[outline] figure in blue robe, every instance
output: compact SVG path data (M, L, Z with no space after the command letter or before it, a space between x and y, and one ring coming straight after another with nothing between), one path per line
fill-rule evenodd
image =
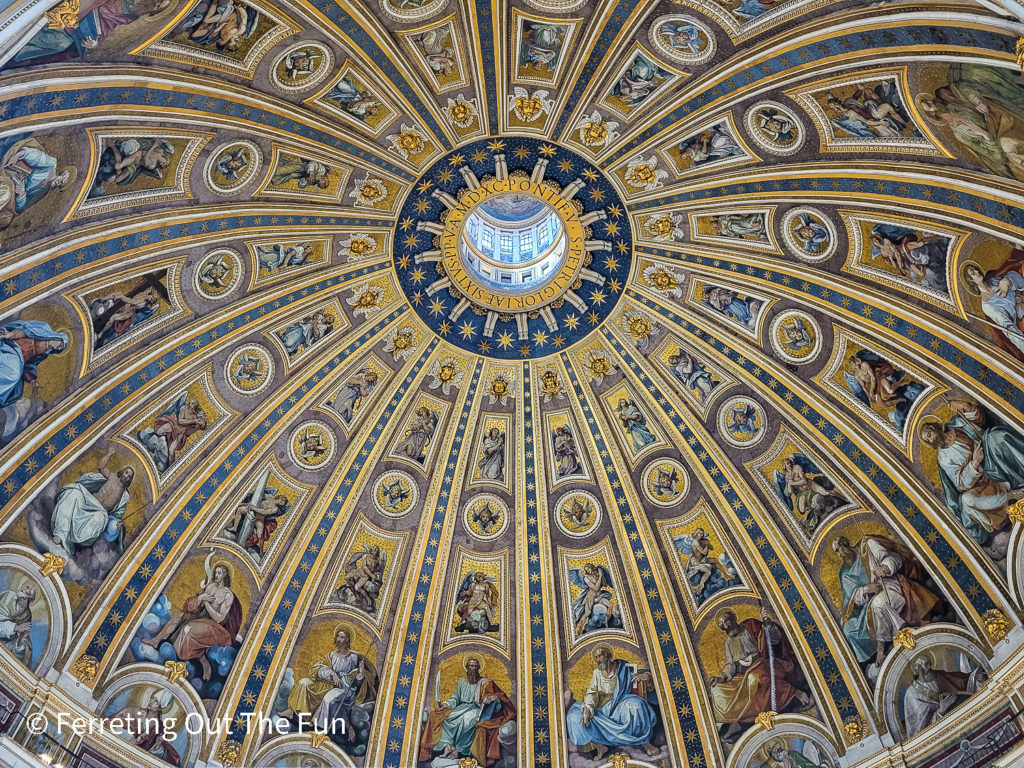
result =
M862 663L875 657L878 645L868 632L868 620L867 601L857 606L853 601L857 590L868 585L872 579L867 572L862 559L855 556L850 562L844 562L838 571L842 595L842 614L845 619L842 630L858 661Z
M656 438L647 426L645 416L636 404L624 398L620 398L615 412L618 416L626 432L632 440L634 450L638 451L655 442Z
M45 321L9 321L0 330L0 406L5 408L15 403L23 396L25 383L35 382L38 377L38 367L48 356L65 351L68 341L68 334L54 331Z
M656 755L660 751L650 743L657 720L657 714L645 696L637 693L646 691L651 679L649 673L637 671L636 667L622 660L614 660L610 647L601 645L593 652L597 664L582 702L573 703L567 715L567 735L572 743L587 750L595 749L599 761L607 752L609 747L640 746L648 755Z

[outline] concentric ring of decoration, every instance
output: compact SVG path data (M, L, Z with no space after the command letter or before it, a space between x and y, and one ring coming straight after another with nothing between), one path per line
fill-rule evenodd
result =
M632 256L632 234L621 198L600 170L576 154L552 143L528 138L483 140L464 146L435 162L421 177L401 209L395 245L394 262L401 285L417 314L437 335L468 351L504 359L538 358L557 352L581 340L611 313L623 291ZM481 207L510 195L532 198L557 215L565 237L565 252L550 261L551 271L529 279L510 278L508 287L486 277L472 262L476 248L465 248L465 225ZM526 268L537 270L538 258L505 271Z

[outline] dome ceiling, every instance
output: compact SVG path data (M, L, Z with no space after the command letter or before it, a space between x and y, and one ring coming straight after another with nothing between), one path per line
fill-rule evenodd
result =
M1024 28L995 3L527 0L373 0L369 3L154 0L67 0L45 12L12 13L0 49L0 699L24 715L157 713L203 725L190 733L28 737L24 720L14 733L34 750L88 755L94 765L727 767L877 765L975 767L1021 741L1024 442L1024 79L1014 49ZM330 733L309 732L329 718L346 724Z

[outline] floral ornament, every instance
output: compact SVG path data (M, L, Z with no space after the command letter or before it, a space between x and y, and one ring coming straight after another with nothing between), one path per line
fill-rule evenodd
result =
M611 375L613 370L617 370L618 366L609 361L604 350L590 350L587 355L584 361L584 365L593 382L599 385L603 383L605 377Z
M541 391L543 402L547 403L556 398L561 400L565 400L564 388L556 372L552 369L548 369L541 374Z
M418 127L402 123L399 133L389 135L385 138L391 143L391 149L404 159L408 159L412 155L418 155L426 149L426 140Z
M621 319L622 326L634 341L639 350L647 351L652 337L660 331L660 326L645 313L635 310L629 310Z
M217 761L228 768L233 768L237 766L242 752L242 747L239 742L232 740L228 740L219 746L217 752Z
M375 255L377 248L377 243L373 238L360 234L350 236L339 244L339 255L345 257L349 261L357 261Z
M504 371L499 371L492 379L489 385L486 393L489 399L489 403L493 405L498 402L503 406L507 405L508 401L515 398L515 396L512 390L515 378L510 372Z
M359 206L374 207L382 207L388 195L388 190L382 180L370 176L368 171L366 176L362 179L357 179L354 183L356 188L349 193L349 197L355 198L355 204Z
M867 737L869 732L865 720L858 715L847 717L843 724L843 728L847 743L855 743L860 741Z
M669 176L668 172L658 168L658 159L655 154L645 159L642 155L638 155L628 162L624 175L624 180L632 188L650 192L663 186L663 180Z
M61 575L67 562L66 558L49 553L44 553L44 562L40 569L40 573L44 578L54 574Z
M467 101L461 93L454 99L448 97L446 108L451 122L458 128L463 130L469 128L473 123L477 113L476 107L474 101Z
M83 684L90 685L96 678L98 672L99 660L93 656L85 654L78 657L72 666L71 671L72 675Z
M681 241L685 236L685 232L682 226L684 219L682 215L670 212L648 219L643 226L644 231L654 239L658 241Z
M683 299L683 288L686 283L686 276L670 270L660 265L651 264L642 271L642 277L645 283L665 295L677 299Z
M393 359L397 362L407 360L414 352L416 345L416 333L412 327L408 326L401 326L403 327L393 329L385 339L384 351L392 355Z
M515 87L512 95L508 97L508 108L523 122L529 123L537 120L542 114L550 112L554 102L547 98L548 90L539 90L529 93L525 88Z
M64 0L51 10L44 12L47 22L47 28L53 30L75 29L78 25L79 19L80 4L78 0Z
M463 380L464 372L459 367L456 360L450 356L434 363L428 374L432 379L429 385L431 389L440 389L444 395L449 395L453 386L457 388Z
M991 641L995 643L1004 640L1008 634L1012 625L1006 615L1000 609L990 609L983 614L982 619L984 627Z
M355 307L354 315L364 315L367 319L381 310L384 291L380 286L372 285L366 285L361 288L354 289L353 295L347 299L347 303L351 306Z
M599 148L611 144L618 138L619 134L615 129L619 126L618 122L605 120L596 109L589 116L585 116L577 125L579 138L582 144L589 147Z

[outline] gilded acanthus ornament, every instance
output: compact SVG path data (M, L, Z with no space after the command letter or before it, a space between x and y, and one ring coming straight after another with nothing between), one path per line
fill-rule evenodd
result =
M1011 625L1009 620L1001 610L997 609L990 609L983 614L982 619L984 627L991 641L995 642L999 642L1006 638L1009 632Z
M315 749L319 749L325 742L327 738L327 734L314 731L310 733L310 740L311 746Z
M778 713L771 711L765 711L760 713L756 716L755 721L757 723L767 730L772 730L775 726L775 719Z
M1011 523L1024 523L1024 499L1018 501L1008 506L1007 513ZM1018 48L1018 56L1020 56L1020 48Z
M916 644L916 639L913 632L913 629L909 627L904 627L898 631L893 638L893 644L906 649L913 649Z
M242 751L241 744L233 740L228 740L219 746L216 756L217 761L228 768L234 768L238 763Z
M169 660L164 663L165 672L169 683L174 683L187 678L187 667L186 662Z
M617 753L610 756L609 761L613 768L627 768L629 760L628 755L624 753Z
M72 675L81 682L88 685L95 681L98 671L99 660L90 655L84 654L73 663L71 670Z
M63 0L52 9L45 12L47 23L47 28L53 30L76 29L79 22L78 16L80 9L80 4L79 0Z
M860 716L851 716L844 721L843 726L844 733L847 743L852 744L860 741L868 735L867 725Z
M44 553L44 562L40 569L41 575L46 578L52 574L61 575L66 564L66 558L55 555L51 553Z

